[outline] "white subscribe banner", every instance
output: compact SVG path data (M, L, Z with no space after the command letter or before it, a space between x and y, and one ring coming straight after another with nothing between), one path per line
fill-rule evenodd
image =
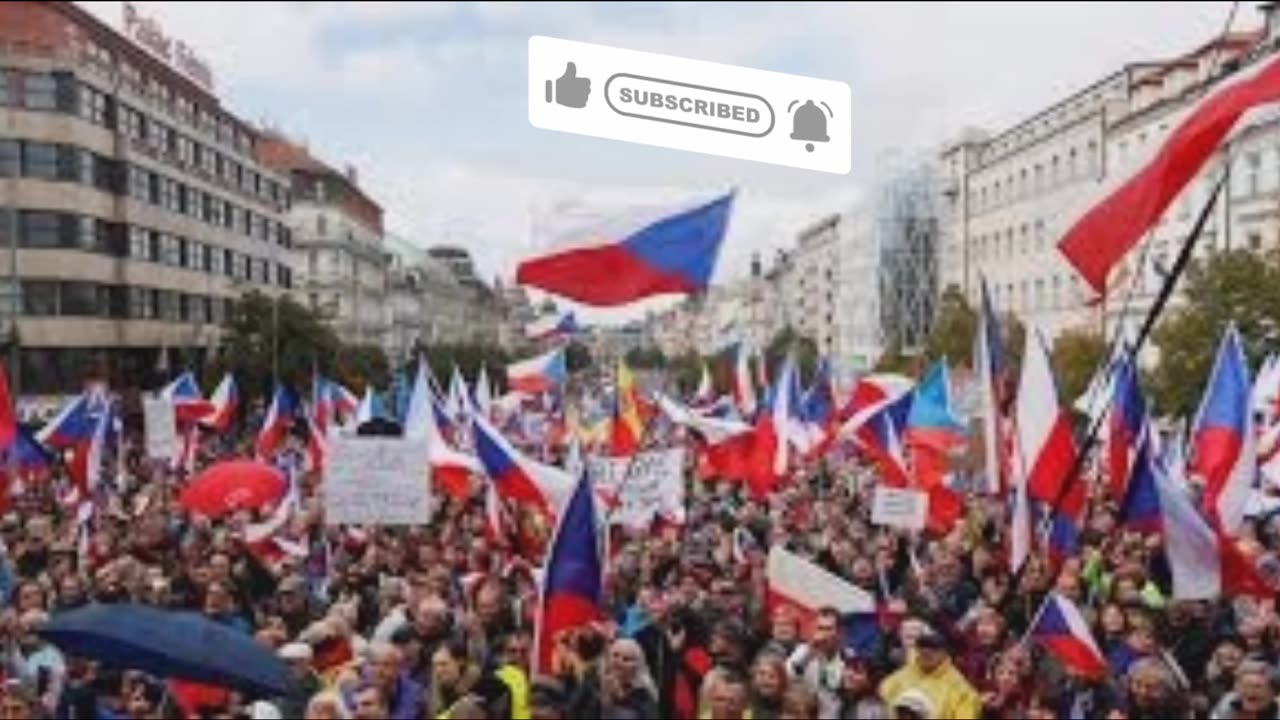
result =
M846 83L623 49L534 35L529 41L529 120L534 127L846 175L851 163L851 91Z

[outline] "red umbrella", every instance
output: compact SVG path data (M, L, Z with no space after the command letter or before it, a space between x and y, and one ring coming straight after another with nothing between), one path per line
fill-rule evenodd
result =
M194 478L183 490L180 497L180 504L189 511L210 517L218 517L241 510L258 508L273 504L283 496L287 488L286 478L277 468L261 462L241 460L218 463L206 469Z

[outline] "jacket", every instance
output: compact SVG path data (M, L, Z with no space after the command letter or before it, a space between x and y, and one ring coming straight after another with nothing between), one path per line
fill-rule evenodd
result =
M982 702L977 692L949 660L932 673L927 674L920 669L914 657L908 660L907 665L884 680L880 687L880 696L891 710L906 691L913 690L921 692L928 698L933 707L932 717L942 720L975 720L981 716Z

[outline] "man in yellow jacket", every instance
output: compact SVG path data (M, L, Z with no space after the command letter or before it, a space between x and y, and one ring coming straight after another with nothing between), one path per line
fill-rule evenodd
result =
M975 720L980 717L982 708L981 697L951 662L944 638L932 632L927 632L916 640L914 651L909 650L907 664L884 680L880 687L881 698L897 717L924 717L942 720Z

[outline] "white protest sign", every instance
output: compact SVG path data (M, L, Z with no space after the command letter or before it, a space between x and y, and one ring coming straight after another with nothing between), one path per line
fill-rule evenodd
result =
M684 465L684 448L640 452L634 459L593 456L586 457L586 466L597 491L607 497L616 498L619 507L612 515L613 523L635 528L646 528L657 514L682 523L684 519L685 503L683 475Z
M328 451L324 472L324 501L327 524L411 525L428 523L434 508L434 502L430 489L426 443L383 437L348 437L336 436L328 438Z
M148 459L170 461L178 455L180 446L176 428L175 406L171 398L157 396L143 399L145 442Z
M887 487L879 484L874 490L872 505L872 523L878 525L916 531L924 529L928 508L928 496L923 492L915 490Z

